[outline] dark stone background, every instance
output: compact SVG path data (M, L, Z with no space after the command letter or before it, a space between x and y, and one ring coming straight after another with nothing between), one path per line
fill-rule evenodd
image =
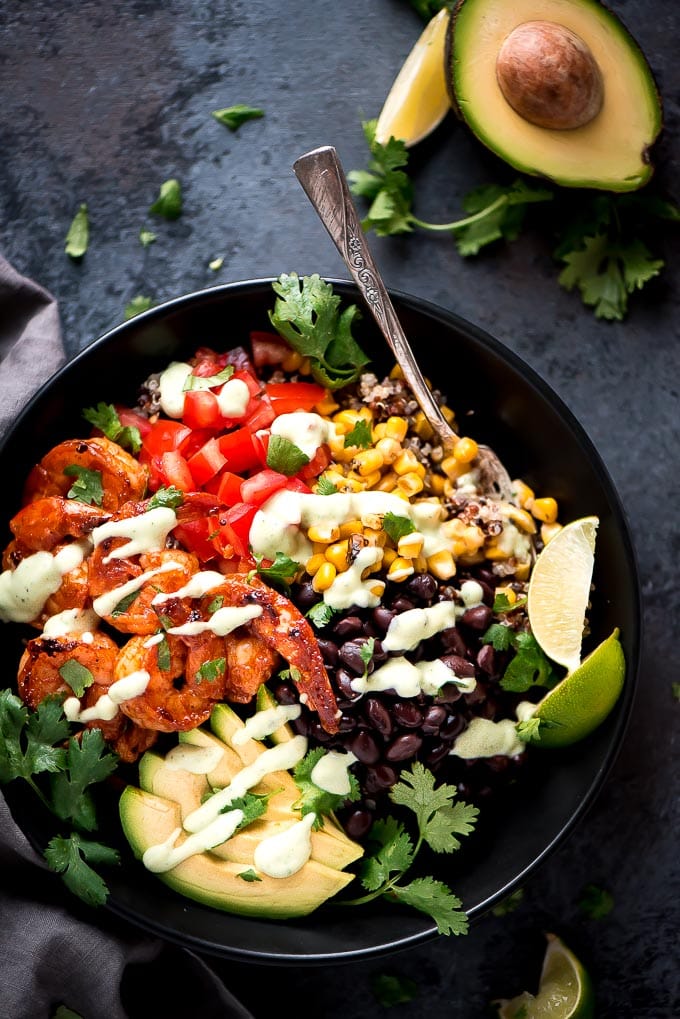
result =
M220 282L294 272L348 275L290 169L296 157L319 144L334 143L347 170L367 166L361 120L377 116L394 76L423 26L406 0L284 0L118 0L114 4L88 0L0 2L0 245L14 267L47 287L59 300L67 349L72 354L120 320L128 300L140 293L161 300ZM491 998L535 987L547 930L557 930L575 949L593 974L599 1002L598 1016L667 1019L680 1014L678 962L677 723L680 707L671 690L678 676L678 463L678 290L680 271L677 231L659 235L657 252L668 262L660 278L633 297L625 323L603 323L559 285L549 240L534 231L471 260L461 259L448 236L420 234L371 242L388 284L439 303L493 333L541 373L578 417L599 450L626 505L637 549L643 586L646 637L637 701L622 751L593 808L568 841L527 884L521 906L509 916L483 918L466 938L445 938L405 953L348 967L273 970L213 961L230 987L261 1017L285 1003L296 1013L339 1019L372 1015L483 1017ZM419 216L444 223L459 216L463 195L473 186L508 176L451 116L411 154ZM674 0L611 0L649 58L664 99L666 128L657 153L656 186L679 200L678 47L680 12ZM411 977L419 987L415 1000L387 1010L376 1003L370 980L382 972ZM162 182L174 176L183 183L184 214L171 224L147 215ZM80 264L64 256L64 237L79 203L90 209L91 246ZM264 108L265 116L232 134L210 116L211 110L241 102ZM592 882L612 892L615 909L603 920L588 919L578 905L584 887ZM159 240L146 250L137 239L141 226L155 230ZM218 255L225 260L217 274L207 264Z

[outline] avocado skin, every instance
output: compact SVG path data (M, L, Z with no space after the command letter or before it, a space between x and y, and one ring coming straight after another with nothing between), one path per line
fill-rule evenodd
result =
M599 176L597 170L576 177L542 165L540 158L527 164L522 151L522 138L517 138L517 151L511 151L495 144L492 124L482 130L465 108L458 91L456 67L461 62L460 23L472 7L492 6L487 0L458 0L451 11L445 43L445 77L452 110L461 123L496 156L522 173L541 178L563 187L596 189L613 192L628 192L637 190L649 182L654 172L653 151L664 126L663 102L655 76L639 45L618 14L598 0L572 0L574 8L594 12L610 21L612 31L621 42L626 44L630 60L637 62L644 84L648 104L653 113L650 117L648 137L642 140L639 147L639 164L635 173ZM517 13L515 25L532 20L553 20L559 23L559 16L552 19L546 11L550 6L550 0L509 0L503 5ZM546 151L551 147L550 132L546 132ZM581 32L582 38L588 43L587 33Z
M179 894L219 910L268 919L288 919L308 915L350 883L355 875L343 869L363 855L363 850L330 818L324 818L322 828L312 833L312 856L297 873L284 879L258 874L260 880L248 881L239 875L254 869L253 854L258 841L276 833L300 818L299 813L292 808L300 793L291 775L284 771L268 774L256 790L270 794L267 813L214 850L192 856L167 872L154 875ZM127 786L119 800L119 813L123 830L136 858L140 860L148 847L164 842L181 825L183 817L200 805L201 798L213 782L217 787L226 785L241 767L253 762L265 747L253 740L233 745L230 738L244 726L240 718L227 704L214 708L211 725L220 735L200 728L179 735L180 742L201 746L217 745L224 750L222 760L208 776L167 768L163 757L151 750L145 753L139 763L139 787Z

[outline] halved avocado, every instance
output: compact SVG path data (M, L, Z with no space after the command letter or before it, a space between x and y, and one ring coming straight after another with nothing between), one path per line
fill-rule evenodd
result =
M499 157L523 173L549 179L561 186L591 188L619 192L634 191L646 183L653 173L650 151L662 128L662 106L654 78L645 56L620 19L596 0L459 0L450 18L446 52L446 68L452 106L478 139ZM554 116L534 115L531 111L548 109L552 103ZM563 122L582 126L543 126Z

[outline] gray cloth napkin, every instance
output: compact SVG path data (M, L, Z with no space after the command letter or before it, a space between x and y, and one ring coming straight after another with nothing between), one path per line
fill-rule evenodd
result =
M61 1004L86 1019L129 1019L201 1015L202 1019L254 1019L250 1013L226 988L209 966L192 952L149 936L113 917L107 910L90 910L68 892L27 841L13 819L4 796L0 795L0 1019L50 1019ZM57 302L46 290L18 273L0 254L0 437L34 393L65 361Z

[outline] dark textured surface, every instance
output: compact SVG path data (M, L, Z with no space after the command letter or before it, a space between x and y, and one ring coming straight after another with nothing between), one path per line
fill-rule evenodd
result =
M0 72L0 214L2 251L19 271L38 280L58 298L70 354L121 320L126 303L138 293L157 301L222 281L273 275L286 271L346 276L343 265L290 170L297 155L320 144L334 143L347 170L367 163L360 120L377 115L395 74L422 27L406 0L247 2L120 0L115 4L70 0L2 4ZM379 1015L483 1017L491 998L534 986L544 949L543 930L555 930L568 940L587 964L596 983L600 1016L669 1019L680 1014L680 979L678 973L677 724L680 707L671 690L677 679L679 442L678 237L659 241L668 265L660 278L634 297L625 323L603 324L560 286L547 240L532 234L475 260L462 261L447 236L414 235L371 242L388 284L439 303L495 334L544 376L581 421L600 452L625 503L637 548L643 587L646 635L638 697L624 746L599 798L577 830L525 888L524 900L511 916L484 918L466 938L443 938L422 949L340 969L267 970L214 962L231 988L261 1017L287 999L293 1009L334 1019ZM439 130L412 154L420 217L443 222L457 217L466 190L502 176L502 170L449 116ZM677 200L680 13L672 0L611 1L648 55L665 102L666 130L659 148L657 181ZM381 972L408 976L418 984L415 1000L388 1010L376 1004L370 980ZM62 241L79 203L88 202L91 222L91 247L79 265L64 256ZM161 182L173 176L182 181L185 213L172 224L147 215ZM209 115L212 110L236 103L261 106L266 115L232 134ZM614 910L603 920L588 919L578 904L587 883L606 887L614 896ZM157 232L157 242L145 250L137 238L141 226ZM225 260L216 274L207 265L217 255Z

